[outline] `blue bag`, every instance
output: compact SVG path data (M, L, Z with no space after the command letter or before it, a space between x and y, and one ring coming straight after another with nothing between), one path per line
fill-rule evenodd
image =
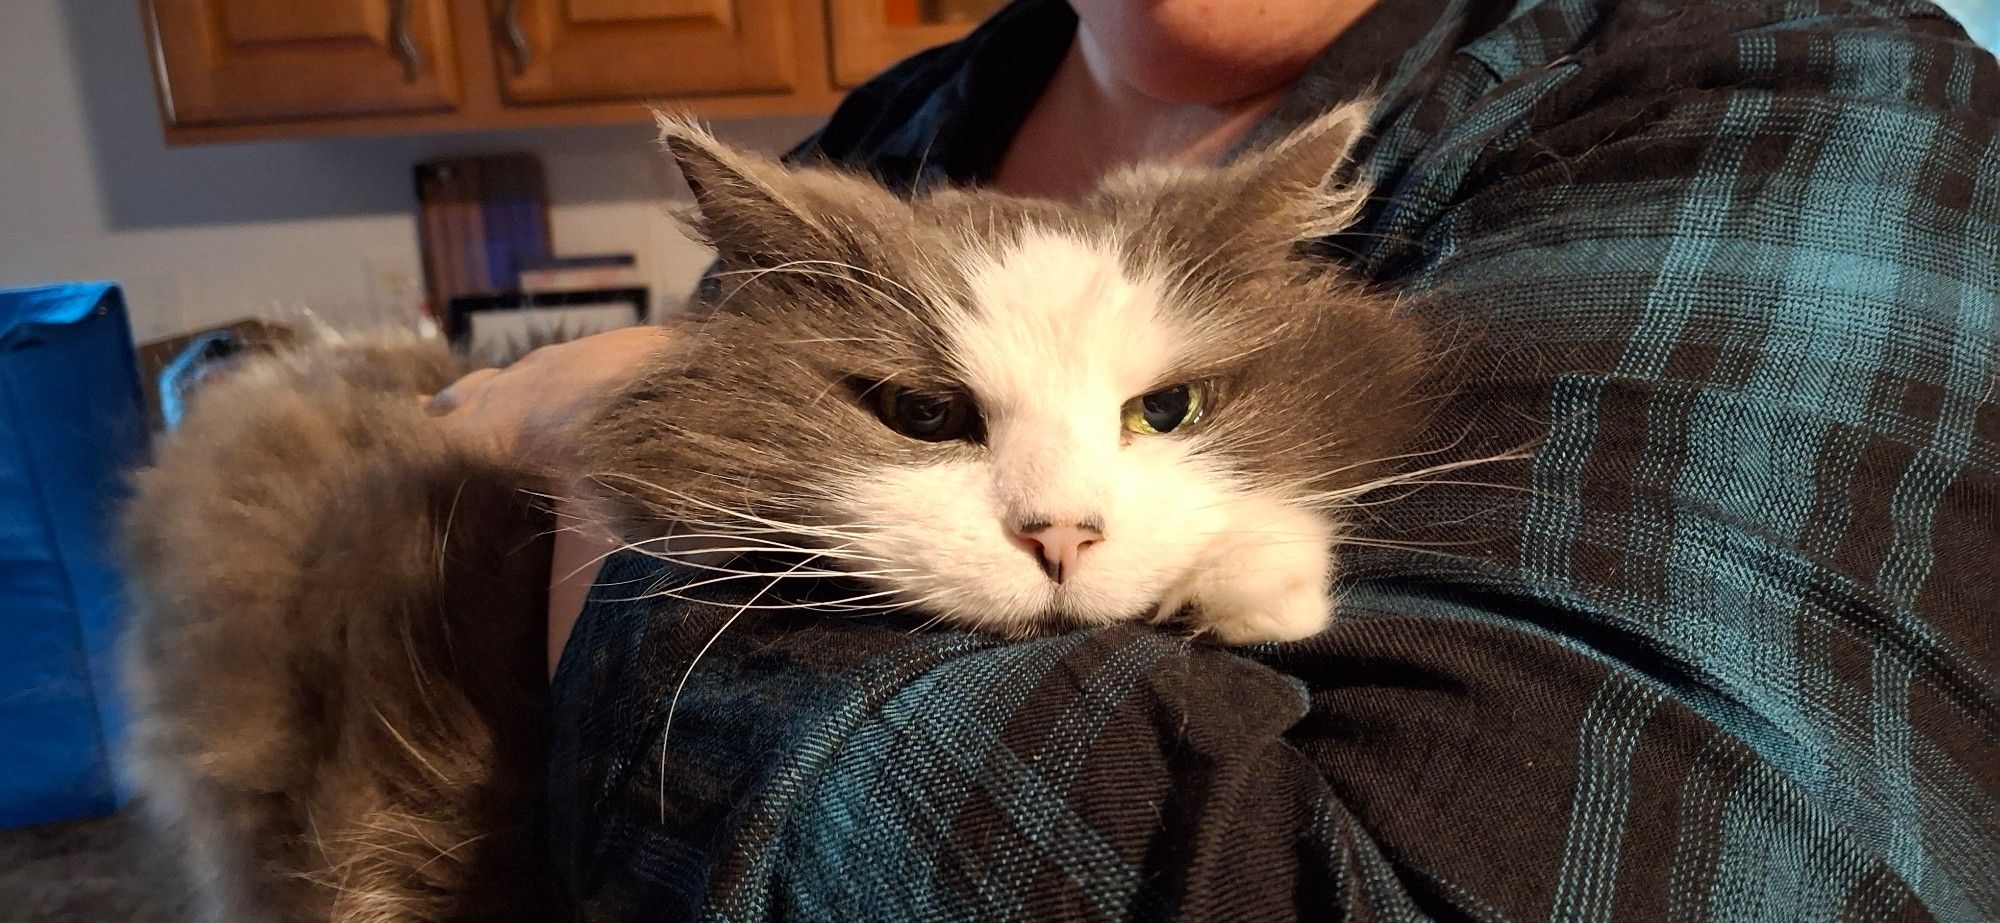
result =
M0 828L109 813L122 801L111 760L123 726L114 650L123 602L108 543L123 471L142 458L146 438L135 358L122 298L115 284L95 283L0 291Z

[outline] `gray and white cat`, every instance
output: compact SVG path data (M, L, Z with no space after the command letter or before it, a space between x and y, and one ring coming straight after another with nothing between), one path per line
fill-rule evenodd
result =
M665 141L697 195L703 232L723 257L719 310L687 331L689 350L666 357L592 426L585 454L625 536L655 550L804 542L831 567L862 573L884 603L915 606L962 626L1007 634L1173 616L1227 644L1296 639L1318 632L1330 619L1329 583L1344 507L1381 476L1418 415L1412 407L1425 354L1420 332L1385 299L1299 251L1302 243L1342 229L1363 204L1364 188L1330 183L1364 122L1365 108L1351 105L1318 119L1269 149L1224 169L1139 168L1110 176L1094 195L1074 205L951 189L905 201L849 173L792 169L727 147L687 123L665 122Z
M857 174L782 165L725 145L689 122L663 121L665 143L695 192L701 232L719 251L721 292L705 310L669 320L675 344L581 429L587 504L634 549L730 572L743 552L804 553L792 575L844 574L869 588L852 602L919 609L958 626L1016 635L1133 620L1167 620L1228 644L1302 638L1327 626L1337 549L1354 500L1393 475L1426 373L1424 337L1392 304L1301 249L1352 220L1367 190L1331 181L1363 124L1365 108L1349 105L1222 169L1136 168L1110 176L1093 196L1068 205L951 188L902 199ZM129 680L140 717L131 760L151 807L184 846L212 917L230 920L475 920L548 918L527 820L541 762L546 520L523 497L560 486L496 449L427 418L411 395L442 387L457 371L427 348L347 347L263 359L198 394L185 425L139 478L127 528L139 612L128 642Z

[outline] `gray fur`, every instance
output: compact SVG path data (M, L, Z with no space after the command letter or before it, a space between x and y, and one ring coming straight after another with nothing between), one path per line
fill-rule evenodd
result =
M124 527L136 609L124 642L125 678L136 717L126 759L146 807L190 870L208 919L234 921L548 920L525 809L539 784L543 729L542 611L547 570L546 522L518 492L541 481L489 448L456 437L423 415L413 395L438 389L461 371L437 346L372 343L259 358L201 392L181 431L161 446L154 467L140 473Z

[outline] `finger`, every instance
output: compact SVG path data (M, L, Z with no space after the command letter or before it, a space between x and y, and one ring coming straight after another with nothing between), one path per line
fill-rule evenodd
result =
M447 390L462 388L470 388L477 387L500 373L502 369L495 367L488 367L475 370L463 376L451 385Z
M449 413L459 408L491 378L498 373L498 369L488 368L474 371L464 376L434 396L426 407L432 415L441 415Z

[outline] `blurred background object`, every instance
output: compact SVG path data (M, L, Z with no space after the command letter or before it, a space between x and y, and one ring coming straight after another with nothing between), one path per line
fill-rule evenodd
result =
M643 322L647 288L594 288L567 290L516 291L490 296L464 296L451 300L442 328L457 352L476 365L506 366L536 348Z
M487 295L516 290L521 267L545 262L551 251L546 182L541 161L531 152L432 159L416 166L416 185L420 215L419 228L428 299L433 316L442 316L442 307L461 295Z
M0 610L8 640L0 646L0 828L107 814L124 800L113 763L126 719L116 675L115 643L124 607L111 544L116 503L123 493L123 474L142 458L145 441L137 367L120 291L111 284L91 283L0 291Z
M532 152L432 159L416 166L421 241L430 310L455 348L479 364L505 365L534 347L646 321L651 292L639 273L636 253L553 257L543 165Z
M254 318L247 318L229 324L154 341L140 346L137 351L138 372L145 399L147 418L153 431L176 429L194 388L220 367L232 364L242 356L291 342L296 335L291 327Z

